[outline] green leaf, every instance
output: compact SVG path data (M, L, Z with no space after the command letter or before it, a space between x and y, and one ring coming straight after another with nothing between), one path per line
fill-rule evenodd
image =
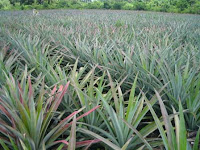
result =
M0 139L0 143L4 149L5 150L10 150L3 141L4 140Z
M199 150L199 145L200 139L199 141L200 133L200 127L199 129L196 136L193 148L193 150Z
M120 150L122 149L108 140L97 134L86 129L81 128L78 130L84 133L88 134L100 140L106 144L110 147L114 149L115 150Z
M68 148L68 150L75 150L76 148L76 114L73 118L73 120L70 134L70 138Z
M134 131L137 135L144 143L148 148L149 150L153 150L151 146L149 144L140 133L140 132L137 131L134 127L124 120L123 120L130 129Z
M151 105L147 99L145 99L148 106L152 115L157 126L162 138L164 146L165 146L166 150L171 150L168 142L167 135L166 137L165 132L162 126L162 124L158 118L156 114Z
M158 92L155 90L156 95L158 99L160 107L164 122L165 128L167 132L167 136L170 148L171 149L175 148L175 145L173 145L172 136L173 131L169 116L168 115L167 111L163 102Z
M115 89L114 84L111 77L110 73L107 71L107 72L109 79L111 88L112 94L114 100L115 108L118 115L119 109L119 101L117 97L117 94Z
M187 143L186 130L184 117L183 110L181 103L181 101L179 101L179 106L180 120L180 125L179 140L179 147L180 149L178 150L187 150Z
M134 82L132 86L129 98L128 103L127 111L126 116L126 121L128 119L130 111L132 110L130 110L132 107L133 109L136 104L134 101L135 91L137 82L137 78L138 76L137 74L134 80Z
M122 150L126 150L128 146L132 139L131 137L124 145L121 149Z
M18 150L17 146L11 137L9 135L9 139L12 145L14 150Z

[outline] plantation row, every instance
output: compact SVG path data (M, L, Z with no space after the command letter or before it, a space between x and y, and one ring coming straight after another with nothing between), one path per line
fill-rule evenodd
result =
M32 11L0 12L0 142L1 148L7 150L24 150L67 149L71 150L80 149L131 150L154 149L179 150L199 150L200 102L200 19L199 15L188 15L142 12L119 11L63 10L51 10L47 11L40 11L38 16L33 16Z

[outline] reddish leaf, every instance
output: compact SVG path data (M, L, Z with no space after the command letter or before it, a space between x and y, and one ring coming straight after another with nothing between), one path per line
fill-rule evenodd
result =
M76 111L74 112L64 119L59 123L61 124L63 123L78 113L80 112L78 111Z
M56 84L51 92L51 95L55 95L53 94L56 92L57 88L57 87Z
M1 105L0 104L0 109L3 113L4 112L5 115L11 119L11 116L9 112Z
M59 88L58 93L63 91L63 85L60 85ZM68 82L69 82L69 81L68 80Z
M101 141L102 140L96 139L94 140L90 140L77 142L76 145L79 146L88 146L86 145L97 143Z
M48 102L47 111L48 111L51 105L52 99L53 101L53 96L55 93L57 89L57 88L56 84L51 92L50 99L49 97Z
M89 145L100 142L102 140L96 139L94 140L90 140L84 141L76 142L76 147L80 147ZM61 140L53 142L56 144L61 143L62 143L66 145L65 148L67 147L69 143L65 140Z
M63 97L66 92L69 85L70 81L68 81L64 88L64 90L62 86L59 87L61 88L57 91L61 91L59 90L63 89L61 95L60 93L60 97L58 99L54 108L54 111L57 110L57 109L61 102Z
M69 143L65 140L61 140L53 142L56 144L61 143L68 145Z
M24 103L24 101L22 95L23 92L20 84L18 81L18 86L20 98L20 101L23 105Z
M29 87L29 99L30 101L32 94L33 96L32 84L31 83L31 79L29 75L28 79Z
M0 126L0 131L3 133L8 134L8 131L5 129L1 127ZM0 138L1 140L1 136Z
M88 115L94 111L95 110L99 108L101 106L99 105L95 107L89 111L78 117L77 120L78 120Z
M100 107L100 105L97 106L87 112L80 116L76 119L77 121L84 117L88 115ZM67 124L61 129L64 130L62 129L66 129L73 123L71 122Z

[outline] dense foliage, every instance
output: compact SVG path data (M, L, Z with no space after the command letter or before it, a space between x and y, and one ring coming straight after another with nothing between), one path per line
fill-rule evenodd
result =
M18 10L35 9L56 9L60 8L77 9L110 9L121 10L119 9L128 10L139 10L158 11L162 12L187 13L193 13L200 14L200 1L198 0L1 0L0 3L0 9L5 9L3 10L12 9Z
M58 150L65 149L71 150L80 149L130 150L155 149L178 150L199 150L200 104L200 15L158 13L154 12L95 10L42 10L36 14L31 11L0 11L0 18L0 145L0 149L11 150L37 150L54 149Z

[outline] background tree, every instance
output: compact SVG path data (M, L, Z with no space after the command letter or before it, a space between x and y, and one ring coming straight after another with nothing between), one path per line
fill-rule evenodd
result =
M9 0L0 0L0 9L8 9L12 6L11 5Z

